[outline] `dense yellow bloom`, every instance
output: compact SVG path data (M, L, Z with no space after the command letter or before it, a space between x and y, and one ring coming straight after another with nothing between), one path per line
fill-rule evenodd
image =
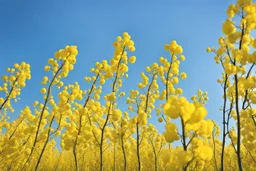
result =
M223 33L227 35L231 34L236 31L236 29L234 25L231 21L227 19L224 23L223 22L222 29Z
M171 54L182 54L183 50L181 46L177 44L177 43L174 39L171 43L170 41L170 44L168 44L164 45L164 49L170 51Z
M175 124L171 123L167 123L165 126L166 130L163 134L167 142L171 143L172 142L173 142L180 139L179 138L179 137L177 133L177 128Z
M180 117L181 117L187 121L187 120L191 118L192 114L194 114L195 108L194 104L193 103L189 103L185 97L181 97L179 98L175 96L171 96L168 101L164 106L164 113L169 116L169 117L174 119Z
M234 32L228 35L228 39L229 43L233 43L232 44L236 42L241 36L241 32Z
M256 41L251 32L256 29L256 4L249 0L237 0L236 4L230 5L227 10L228 18L224 23L222 28L225 35L218 39L219 48L207 48L206 52L213 52L215 62L223 67L223 75L218 81L224 89L225 96L223 95L226 104L219 109L227 116L223 124L226 132L221 132L219 127L214 121L206 120L207 112L205 105L208 100L208 93L198 89L197 94L191 97L191 102L181 95L183 91L178 85L179 81L187 78L187 74L183 72L181 64L185 59L182 46L174 40L163 46L171 56L167 57L160 57L158 62L153 63L145 68L145 72L140 72L141 80L137 85L137 90L130 90L128 94L122 87L128 83L122 79L128 78L129 64L136 62L136 57L129 54L135 50L135 44L128 32L125 32L113 42L114 51L112 59L96 62L94 67L90 68L90 76L84 76L85 85L81 86L76 82L67 85L64 80L74 68L77 58L78 51L76 46L67 46L57 51L44 68L45 71L52 71L43 77L41 83L45 86L40 90L44 97L44 102L35 101L32 107L27 106L21 111L16 110L18 117L9 121L9 112L14 112L11 102L17 102L21 93L21 88L26 86L26 81L31 78L30 65L24 62L14 64L2 77L0 104L0 167L4 170L43 170L102 170L125 170L221 170L222 141L218 137L223 133L226 137L225 149L223 155L225 160L223 170L239 170L237 163L237 151L239 146L244 170L253 170L256 166L254 159L256 155L255 147L256 91L256 79L254 66L256 61ZM165 122L165 129L163 133L159 132L153 125L157 119L159 125ZM240 16L244 17L239 22L236 17ZM174 147L171 143L180 140ZM137 169L139 161L142 169ZM122 104L125 96L126 104ZM40 154L43 156L39 162ZM38 161L39 167L35 168ZM60 144L61 149L56 147ZM60 138L60 142L56 138Z

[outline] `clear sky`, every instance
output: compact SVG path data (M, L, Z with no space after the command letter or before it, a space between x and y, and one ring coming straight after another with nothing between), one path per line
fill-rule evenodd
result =
M13 106L18 110L22 109L27 105L32 105L35 99L42 101L40 81L45 74L43 68L47 63L48 58L53 56L55 51L68 45L77 45L79 52L75 66L75 70L71 72L66 81L71 82L78 81L82 87L87 87L83 80L84 76L89 75L89 68L94 66L94 62L112 58L113 50L112 44L116 37L126 31L130 34L135 42L136 51L133 54L137 56L137 62L129 67L129 78L124 81L125 90L136 88L140 78L139 73L143 71L146 66L158 61L160 56L169 57L167 52L163 49L164 44L168 43L175 39L183 48L183 52L187 59L180 65L180 71L185 71L189 77L185 80L180 82L178 86L183 88L184 95L189 98L196 93L198 88L209 92L209 100L206 106L208 110L208 114L207 118L216 120L221 125L221 114L218 109L222 104L221 98L222 94L221 87L216 81L221 75L221 67L215 64L213 58L213 54L208 54L205 49L210 46L217 46L217 40L222 34L222 24L226 18L226 10L229 4L235 1L213 0L182 0L178 1L174 0L100 0L96 1L80 0L0 0L0 75L4 74L7 67L11 67L15 63L19 63L23 61L31 64L32 75L32 79L27 82L27 87L22 90L21 100ZM155 124L157 119L155 117L152 120ZM162 130L163 125L158 128Z

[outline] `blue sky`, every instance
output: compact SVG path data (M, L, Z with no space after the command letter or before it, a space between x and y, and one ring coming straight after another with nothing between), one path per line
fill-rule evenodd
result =
M131 0L127 1L107 0L90 1L86 0L76 0L72 1L68 0L25 0L21 1L15 0L0 0L0 61L0 74L3 75L7 67L11 67L15 63L19 63L25 61L31 64L32 75L32 79L27 82L27 87L22 90L21 100L13 106L18 110L22 109L27 105L32 105L35 99L42 101L42 96L39 91L41 87L40 82L45 73L42 68L47 64L48 58L53 56L55 51L67 45L77 45L79 50L75 70L71 72L66 81L71 82L78 81L82 87L88 87L83 81L84 76L89 75L89 68L94 66L94 62L112 58L113 50L112 44L116 37L126 31L130 34L135 42L136 50L133 54L137 56L137 63L129 67L129 78L124 81L124 90L135 89L140 79L139 73L143 71L146 66L158 61L160 56L169 57L167 52L163 49L164 44L168 43L175 39L182 47L187 60L181 63L180 71L185 71L189 77L184 81L180 81L179 87L183 88L184 95L189 98L196 93L198 88L209 92L209 100L206 106L208 110L208 118L216 120L221 125L221 114L218 109L222 105L221 94L221 88L216 81L221 75L221 67L215 64L213 58L213 54L208 54L205 49L210 46L217 46L217 40L222 34L221 30L222 24L226 18L226 10L229 4L235 1L211 0L198 0L194 1L186 0L177 1L171 0ZM157 119L154 117L151 121L155 124ZM158 125L161 132L163 125Z

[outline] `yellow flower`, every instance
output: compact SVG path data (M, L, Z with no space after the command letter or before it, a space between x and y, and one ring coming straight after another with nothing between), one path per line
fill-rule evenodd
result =
M251 40L251 46L254 48L256 48L256 40L255 38L252 42Z
M136 56L132 56L129 58L129 62L132 64L136 62Z
M8 79L8 76L4 75L6 76L2 76L2 80L5 81L9 80Z
M208 47L206 50L206 52L211 52L211 48Z
M135 47L134 46L130 46L129 49L132 53L133 52L135 51Z
M183 71L180 75L181 79L186 79L187 77L186 73L184 72Z
M50 70L50 66L46 65L45 67L44 65L44 70L48 72Z
M172 68L172 73L174 74L178 74L179 73L179 69L177 67L173 67L175 68Z
M3 104L4 103L4 99L2 98L0 98L0 104Z
M233 23L231 23L233 22L227 19L222 26L222 30L224 34L228 35L236 31L236 29Z
M179 135L177 133L178 130L176 125L172 123L167 123L165 127L166 129L166 130L163 134L167 142L171 143L177 140L179 140Z
M179 80L178 77L173 77L172 82L174 84L178 84Z
M181 61L184 61L186 59L184 55L181 55L180 58Z
M41 91L42 94L45 94L47 92L46 88L42 88Z
M159 117L158 120L159 123L162 123L163 122L163 118L161 117Z

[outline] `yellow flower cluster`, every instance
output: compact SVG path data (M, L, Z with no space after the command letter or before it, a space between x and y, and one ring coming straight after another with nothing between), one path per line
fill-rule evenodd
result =
M167 123L165 126L165 132L163 133L163 137L164 136L166 141L170 143L174 142L175 141L179 140L180 136L179 138L178 131L178 129L176 125L176 124L171 123Z
M181 95L184 91L180 88L174 88L174 84L175 85L179 83L179 78L183 79L187 79L187 75L184 71L180 73L179 69L180 61L184 61L186 56L182 55L183 50L181 46L174 40L170 44L166 44L164 45L164 49L170 52L171 58L169 61L166 57L161 57L159 58L160 66L156 65L157 67L157 73L165 87L167 88L163 89L159 97L160 100L167 100L170 95Z
M30 65L24 62L19 63L21 64L14 64L13 68L7 68L8 75L4 75L2 78L3 83L0 87L0 92L4 92L5 93L5 97L3 99L1 96L0 101L0 111L4 109L5 110L10 110L8 111L14 112L14 110L11 105L11 101L12 99L15 103L16 102L20 99L18 97L20 94L21 88L25 87L26 85L26 81L31 79L30 66Z
M54 55L56 59L52 58L49 59L48 62L49 65L47 65L44 67L45 71L49 71L51 68L52 70L53 77L51 81L47 76L44 76L41 83L41 84L46 85L48 82L49 84L49 89L53 86L51 85L56 85L56 86L59 90L64 84L60 79L63 77L67 77L70 71L74 69L74 65L76 62L76 57L78 53L77 46L67 46L63 49L61 49L54 54ZM42 88L41 91L42 94L44 94L48 91L47 88Z
M217 64L221 64L223 71L221 79L216 80L223 88L223 106L219 109L222 111L223 119L223 130L222 134L223 138L223 142L219 142L222 150L221 168L230 169L225 167L223 161L227 161L232 156L236 156L236 163L234 167L238 170L249 170L255 166L249 159L245 160L244 158L247 153L253 158L256 153L252 150L255 143L255 131L252 130L255 128L255 121L256 117L254 115L255 106L252 105L256 103L255 93L254 89L256 88L255 81L255 71L256 54L255 49L256 45L254 36L254 32L256 28L256 3L250 0L237 0L235 4L230 5L227 10L228 19L223 23L222 30L225 36L220 37L218 41L219 47L216 51L214 48L207 48L207 52L213 52L217 56L213 57ZM224 145L228 136L231 142L226 150ZM205 134L209 134L210 128L207 132L206 125L204 129ZM231 120L235 121L235 125L231 125Z
M211 147L209 147L208 143L204 142L200 139L199 138L195 138L194 140L193 138L192 144L193 150L193 154L198 157L202 160L206 161L210 161L212 159L213 155L213 151Z
M181 117L183 118L185 122L193 123L197 123L204 119L207 114L207 111L201 103L197 102L192 103L188 102L186 98L185 97L181 97L179 98L176 96L171 96L163 108L166 115L173 119L175 119L179 117Z
M176 41L175 40L173 41L169 44L165 44L164 47L164 49L170 51L172 57L173 54L182 54L183 51L182 46L178 45Z

